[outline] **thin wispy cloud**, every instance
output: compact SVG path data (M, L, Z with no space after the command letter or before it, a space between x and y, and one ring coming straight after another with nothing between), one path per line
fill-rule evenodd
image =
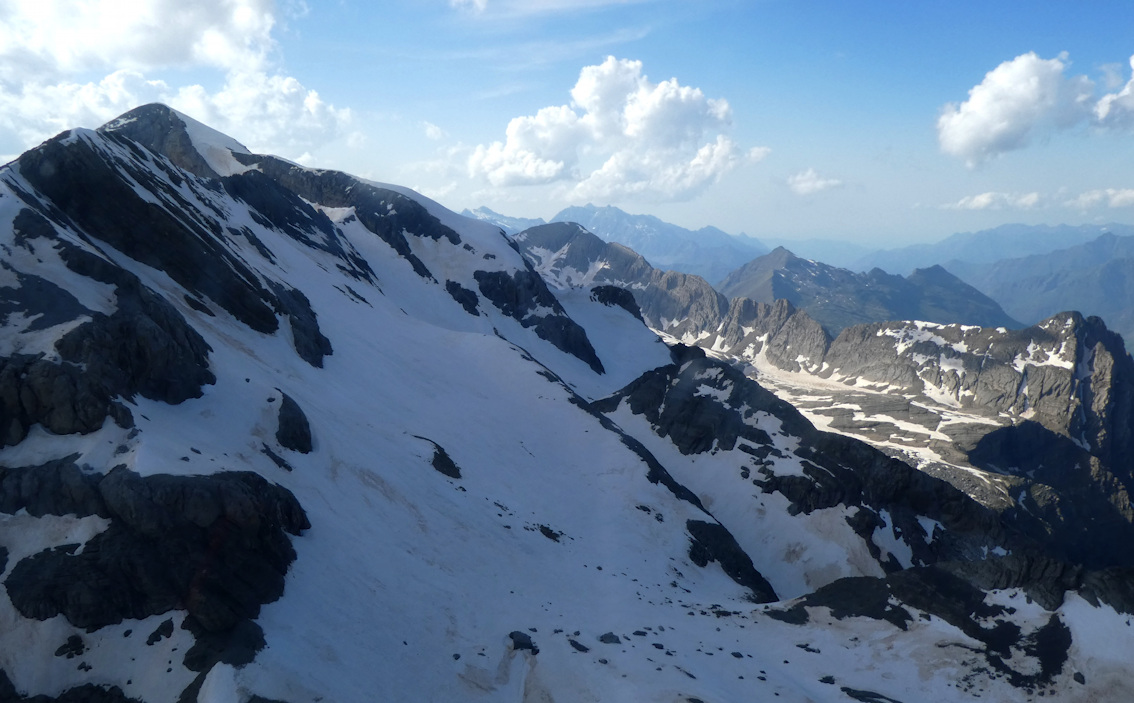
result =
M612 7L653 3L658 0L449 0L451 7L468 12L509 17L558 13L600 9Z
M1106 189L1098 189L1085 192L1075 198L1064 202L1067 207L1083 210L1088 210L1101 207L1114 208L1122 208L1134 206L1134 189L1121 189L1110 188Z
M1038 192L1020 193L1011 193L990 191L975 195L963 197L957 202L945 204L941 208L953 210L998 210L1011 209L1024 210L1036 208L1042 204L1044 199Z
M940 209L963 211L1022 211L1046 208L1066 208L1083 211L1124 208L1134 206L1134 188L1105 188L1085 191L1074 197L1068 197L1065 190L1052 194L990 191L963 197L956 201L940 205Z
M787 180L787 184L792 191L798 195L806 196L842 186L843 182L837 179L823 177L813 168L809 168L791 176Z

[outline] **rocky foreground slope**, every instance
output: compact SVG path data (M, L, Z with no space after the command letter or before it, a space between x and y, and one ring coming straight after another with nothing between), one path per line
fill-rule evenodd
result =
M68 131L0 169L0 620L0 701L280 701L461 700L492 701L802 701L1121 700L1131 695L1125 660L1134 640L1126 621L1134 601L1125 552L1080 558L1044 530L1092 530L1075 515L1000 509L859 440L817 430L798 410L711 353L659 340L633 296L615 285L551 288L499 229L458 216L412 192L264 157L160 105L142 107L95 131ZM1071 438L1091 456L1122 451L1120 392L1103 398L1097 383ZM756 316L789 337L796 311L781 305L757 307ZM1126 372L1098 332L1093 370L1110 357L1115 379ZM737 343L752 346L751 331L739 324ZM1070 504L1062 485L1043 494Z

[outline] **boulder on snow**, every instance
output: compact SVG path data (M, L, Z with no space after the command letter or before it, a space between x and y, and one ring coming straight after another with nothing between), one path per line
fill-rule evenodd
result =
M278 427L275 437L282 447L306 454L313 450L312 436L308 419L298 404L287 394L281 392L282 399L278 413Z

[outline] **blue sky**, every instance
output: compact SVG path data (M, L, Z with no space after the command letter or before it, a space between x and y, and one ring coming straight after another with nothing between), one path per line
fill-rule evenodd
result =
M415 188L455 210L485 205L505 214L547 218L570 204L610 204L694 228L709 225L766 238L827 238L893 246L1012 223L1134 222L1134 87L1131 82L1134 7L1127 2L813 2L805 0L526 0L327 1L205 0L190 5L159 0L74 0L64 3L0 0L0 158L8 158L69 126L93 127L139 103L161 100L261 151Z

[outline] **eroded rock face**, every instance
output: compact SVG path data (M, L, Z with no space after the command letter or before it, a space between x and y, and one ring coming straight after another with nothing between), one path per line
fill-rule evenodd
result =
M762 357L779 369L795 372L814 367L822 359L830 343L830 338L822 326L802 311L797 309L787 299L778 299L768 304L744 298L735 298L730 301L727 313L715 333L705 340L711 348L724 348L746 360Z
M4 584L12 603L24 617L42 620L61 614L74 626L92 630L127 619L138 619L183 608L203 631L223 633L258 615L260 606L281 597L286 570L296 556L288 537L311 527L302 508L291 493L250 472L224 472L207 476L139 475L120 467L103 476L86 472L67 460L40 466L0 469L0 505L13 512L25 508L32 515L98 515L111 520L108 528L91 539L79 553L74 545L45 550L15 563Z
M56 324L84 316L89 318L63 335L54 345L59 359L38 355L17 354L0 359L0 446L17 444L36 423L56 434L90 433L100 428L108 417L124 428L134 425L130 411L115 398L131 399L136 395L173 404L202 396L202 386L216 382L208 363L209 346L176 309L141 283L134 275L66 241L53 242L67 266L75 272L115 286L117 309L110 315L86 310L69 301L69 296L56 295L43 302L51 308L40 322ZM27 235L54 237L54 231L43 215L25 208L15 217L18 231ZM40 285L31 290L54 290L54 285Z
M717 292L702 277L684 273L655 269L643 257L623 245L606 242L577 224L560 222L530 228L516 235L514 241L537 272L552 284L561 288L602 285L618 286L631 291L647 324L655 329L664 330L677 337L713 326L718 323L727 308L727 300Z
M340 269L362 280L375 281L368 264L342 238L324 214L262 174L230 176L221 182L196 178L113 131L101 135L109 144L87 135L63 134L20 157L20 173L51 205L48 209L58 222L88 238L108 244L134 260L164 272L187 290L192 307L211 314L203 300L211 301L257 332L272 333L279 328L278 313L290 318L296 352L317 368L332 350L305 295L291 287L256 275L243 259L232 252L228 237L245 237L270 261L273 256L253 234L226 226L226 206L220 203L228 194L246 203L253 218L306 244L333 254L341 261ZM35 195L16 190L30 207L17 216L16 229L29 235L53 238L71 269L121 288L137 284L137 279L91 253L58 238L44 215L31 208L45 208ZM133 183L140 184L149 194L143 198Z
M57 325L72 321L90 312L70 293L51 282L39 276L13 271L18 283L16 287L0 287L0 328L9 325L12 315L22 315L30 320L20 331L31 332L47 329ZM24 213L31 215L31 211L23 210L16 218L22 225L26 220Z
M432 274L419 257L414 254L404 235L408 234L435 239L443 238L454 244L460 244L460 237L455 231L444 225L421 204L395 191L363 183L349 175L334 171L314 171L302 168L271 156L233 155L251 165L255 165L258 170L288 191L310 202L333 208L351 207L361 224L385 242L410 263L416 273L423 278L435 280Z
M101 428L109 416L122 427L133 427L132 415L97 378L84 373L78 366L70 363L56 363L24 354L0 359L0 446L14 446L25 438L33 425L39 424L52 433L61 435L93 432Z
M65 690L57 697L50 697L43 695L38 695L30 697L21 696L9 678L6 672L0 670L0 702L5 703L144 703L129 697L118 686L100 686L92 684L86 684Z
M763 576L755 569L750 558L737 543L734 537L720 524L697 520L688 520L686 526L691 538L691 544L689 552L690 559L699 566L704 567L711 561L717 561L728 576L741 585L749 589L751 599L756 603L766 603L778 600L775 591Z
M630 291L622 287L610 285L597 285L591 289L591 299L609 306L621 307L637 319L644 322L639 306Z
M160 104L151 104L138 107L124 114L99 130L122 135L156 153L164 155L178 167L204 178L219 178L219 174L209 165L197 150L187 132L185 123L172 109Z
M253 273L217 240L222 230L213 218L153 173L153 155L121 137L123 147L132 149L134 158L118 158L89 139L65 133L22 155L18 161L20 174L40 193L48 198L79 231L109 245L137 261L163 271L188 290L211 300L256 331L271 333L279 327L269 302L270 296ZM175 217L167 208L144 198L122 176L123 172L146 187L154 196L167 198L171 205L184 211L185 216ZM211 201L202 183L183 181L201 191L200 202Z
M63 359L84 366L86 376L100 384L112 394L130 398L137 394L155 400L176 404L202 395L202 386L216 382L208 366L209 345L168 302L133 279L118 288L118 309L110 316L94 313L90 322L84 323L61 338L55 347Z
M911 535L924 534L915 516L930 516L947 526L949 537L941 540L910 540L910 547L921 564L980 550L981 545L993 546L1008 538L998 516L946 482L930 476L859 441L839 435L816 431L793 407L728 365L708 358L698 350L687 348L675 364L648 372L611 398L595 403L595 408L611 413L624 402L632 413L644 415L659 436L669 438L680 451L687 455L739 450L752 465L752 481L766 492L779 492L791 501L793 511L806 513L836 506L856 506L874 515L885 510L903 533ZM778 473L775 468L780 459L800 466L797 473ZM789 450L780 437L798 438L798 445Z
M322 334L318 322L317 316L311 307L309 299L300 291L282 284L273 283L271 286L275 294L277 312L288 316L292 333L294 348L300 357L313 367L322 368L324 357L332 354L333 350L330 340Z
M533 270L510 272L500 271L477 271L473 274L483 296L491 302L504 314L517 320L524 327L533 328L539 337L549 342L559 349L578 358L586 363L597 373L604 373L604 368L588 338L584 329L568 316L556 298L551 294L543 280Z

